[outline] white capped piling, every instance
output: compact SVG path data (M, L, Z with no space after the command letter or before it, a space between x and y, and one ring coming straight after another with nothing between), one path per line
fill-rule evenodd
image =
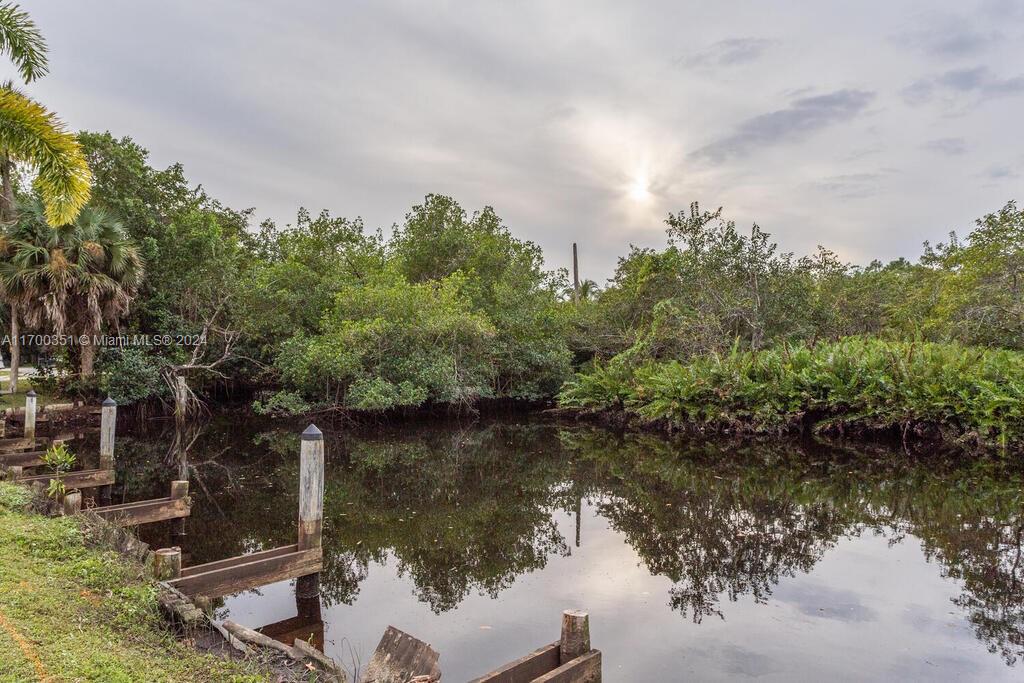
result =
M117 404L113 399L108 397L102 404L100 434L100 455L99 470L114 470L114 447L116 428L116 422Z
M30 390L26 395L25 404L25 418L23 436L27 439L34 439L36 431L37 395L34 390Z
M563 614L561 630L559 658L560 662L563 665L585 654L591 650L589 623L589 616L587 612L576 610L565 610Z
M301 551L320 550L322 541L322 529L324 486L324 445L322 432L314 425L310 424L300 437L299 513L298 520L297 548ZM296 584L296 601L306 601L319 600L320 589L318 573L298 577Z
M298 550L306 550L321 547L324 487L324 452L323 433L311 423L301 435L299 495Z

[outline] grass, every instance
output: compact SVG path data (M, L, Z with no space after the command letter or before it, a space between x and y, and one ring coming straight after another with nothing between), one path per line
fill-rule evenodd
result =
M1024 450L1024 353L940 343L896 342L870 338L851 337L836 342L805 346L783 346L755 353L740 351L696 357L685 361L664 361L631 366L619 358L579 375L564 387L559 399L562 406L624 412L643 422L665 424L674 428L697 427L731 432L780 433L810 427L818 432L899 431L905 437L933 438L973 447Z
M24 511L29 495L23 488L0 482L0 681L100 681L113 683L135 681L264 681L273 679L246 662L230 662L197 652L164 630L157 609L155 585L144 577L141 569L113 552L87 548L77 522L67 518L48 518Z
M67 401L33 386L31 378L27 377L19 377L18 392L14 394L7 393L9 382L10 373L9 369L2 369L0 373L0 410L12 407L25 407L25 395L31 388L37 392L37 408L52 403Z

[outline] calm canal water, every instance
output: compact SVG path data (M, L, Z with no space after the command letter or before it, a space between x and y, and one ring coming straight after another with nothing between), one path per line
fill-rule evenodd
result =
M1024 671L1023 473L992 461L911 460L897 452L770 442L739 447L558 425L528 418L326 433L327 464L321 613L326 652L340 661L366 663L389 623L430 643L440 652L445 681L465 681L558 638L561 610L580 607L590 612L593 645L603 651L606 681L893 679L1020 680ZM295 542L299 428L217 417L200 432L189 451L194 505L184 545L188 565ZM127 500L163 495L175 466L163 464L172 436L156 431L118 440ZM251 627L297 619L294 587L284 583L225 598L216 612ZM144 537L156 546L169 544L171 525L146 528Z

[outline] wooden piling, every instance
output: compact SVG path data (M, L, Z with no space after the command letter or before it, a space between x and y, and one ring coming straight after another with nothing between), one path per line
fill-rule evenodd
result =
M322 528L324 485L324 446L322 433L314 424L310 424L300 437L300 461L299 510L297 548L301 551L320 550L322 542ZM306 600L319 600L320 590L318 573L298 577L296 583L296 598Z
M70 516L79 513L82 507L82 495L80 491L74 491L65 493L62 504L64 516Z
M34 390L30 390L26 395L25 404L25 418L23 436L27 439L34 439L36 430L37 406L37 395Z
M99 470L114 471L114 445L116 430L116 419L117 407L116 402L109 397L102 403L101 414L100 439ZM102 505L109 505L111 501L112 486L105 486L99 490L99 500Z
M109 397L103 402L101 412L100 443L100 469L114 469L114 447L116 428L117 403Z
M170 498L173 500L182 499L188 497L189 491L189 481L176 480L171 482Z
M186 535L186 518L182 517L171 522L172 526L171 536L176 545L182 545L185 541ZM172 500L188 498L189 482L186 480L177 480L172 482L170 497Z
M298 550L307 550L321 547L324 487L324 446L322 433L315 425L311 424L301 435L299 495Z
M561 630L559 658L561 664L565 664L585 654L591 650L589 623L589 616L587 612L576 610L565 610L563 614Z
M177 547L167 548L157 550L153 555L152 570L154 577L159 581L173 580L181 577L181 550Z

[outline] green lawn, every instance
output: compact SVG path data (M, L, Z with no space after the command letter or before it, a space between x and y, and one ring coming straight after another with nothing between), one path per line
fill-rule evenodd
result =
M19 378L18 394L12 394L7 393L9 378L9 369L2 369L0 373L0 411L9 407L23 407L25 403L25 394L32 388L37 392L37 406L41 407L50 403L60 403L68 400L48 394L34 387L30 378L24 377Z
M264 681L272 679L249 664L228 662L194 651L163 630L156 602L156 588L140 569L113 552L86 548L79 527L73 519L44 517L22 511L29 495L23 488L0 482L0 681L99 681L115 683L123 681Z

